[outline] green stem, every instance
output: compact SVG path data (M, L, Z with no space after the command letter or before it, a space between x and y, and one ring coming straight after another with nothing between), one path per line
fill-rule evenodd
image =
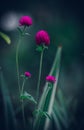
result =
M19 94L23 94L25 82L26 80L26 78L24 77L22 86L21 91L21 93Z
M22 116L23 120L24 128L26 128L25 117L24 106L24 102L22 98Z
M25 25L22 31L23 32L19 34L19 39L16 50L16 68L17 72L18 82L19 92L21 96L23 93L25 81L25 76L24 78L22 86L22 88L20 88L20 79L19 66L19 49L21 42L23 36L24 36L26 28L26 27ZM22 98L22 114L24 126L25 129L25 121L24 108L24 103Z
M39 93L40 83L41 77L42 65L43 56L44 48L41 53L40 62L39 73L37 86L37 90L36 97L38 103Z
M19 49L21 42L22 38L24 35L26 28L26 26L24 26L22 33L19 34L19 38L18 43L16 49L16 66L17 74L18 82L19 92L20 94L20 79L19 66Z
M26 24L23 29L22 34L24 36L26 28Z
M24 127L25 129L26 125L25 126L26 122L25 124L25 119L24 106L24 100L22 98L22 115ZM22 86L21 95L23 95L25 82L26 81L25 76L23 82Z
M20 94L20 83L19 70L19 49L21 41L21 37L20 35L19 39L16 50L16 63L17 75L18 80L19 92Z

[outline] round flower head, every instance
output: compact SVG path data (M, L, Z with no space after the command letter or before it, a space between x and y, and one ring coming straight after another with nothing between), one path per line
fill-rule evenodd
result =
M29 16L22 16L19 20L19 25L22 26L31 26L32 24L32 18Z
M23 74L27 77L31 77L31 76L30 72L26 72Z
M46 81L50 82L51 83L55 83L56 79L54 76L50 76L50 75L46 77Z
M47 46L50 44L50 38L47 32L43 30L41 30L37 32L36 35L35 40L36 38L36 44L38 45L42 45L43 44Z

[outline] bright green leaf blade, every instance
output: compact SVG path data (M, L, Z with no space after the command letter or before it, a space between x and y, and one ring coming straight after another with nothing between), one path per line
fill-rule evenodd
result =
M4 39L7 44L10 45L11 43L11 39L5 34L1 32L0 31L0 36Z

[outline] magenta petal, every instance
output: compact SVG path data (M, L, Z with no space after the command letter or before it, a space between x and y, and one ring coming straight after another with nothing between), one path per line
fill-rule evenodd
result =
M22 26L26 25L27 26L31 26L32 24L32 18L29 16L22 16L19 20L19 25Z
M50 75L46 77L46 81L53 83L55 83L56 79L54 76L50 76Z
M36 38L36 44L38 45L45 44L47 47L50 43L50 38L47 32L43 30L41 30L37 32L36 35L35 40Z

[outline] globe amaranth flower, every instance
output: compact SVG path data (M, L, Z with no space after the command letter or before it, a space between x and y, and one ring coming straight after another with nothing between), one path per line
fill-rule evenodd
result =
M48 75L50 76L46 76L46 81L47 81L51 83L55 83L56 79L54 76Z
M19 20L19 25L22 26L31 26L32 24L32 18L29 16L22 16Z
M30 78L31 77L31 73L29 72L25 72L24 74L25 76Z
M47 46L50 44L50 38L48 34L45 30L41 30L36 33L35 41L36 39L36 44L39 45L43 45L43 44Z

